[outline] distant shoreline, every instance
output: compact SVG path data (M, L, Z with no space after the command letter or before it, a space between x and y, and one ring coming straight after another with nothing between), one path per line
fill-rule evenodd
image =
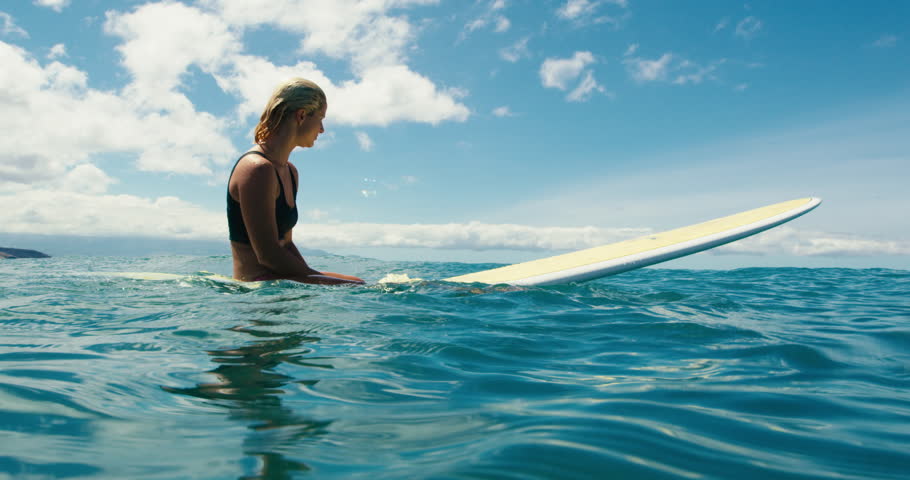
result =
M0 247L0 259L32 258L50 258L51 256L42 252L35 250L14 248Z

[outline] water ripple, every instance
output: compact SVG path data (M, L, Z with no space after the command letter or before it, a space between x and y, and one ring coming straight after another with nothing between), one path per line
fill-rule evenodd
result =
M67 257L34 261L24 271L0 262L0 434L4 439L0 475L15 478L421 478L740 478L826 479L905 478L910 459L910 272L881 269L746 269L730 271L642 270L581 285L546 287L464 286L435 281L338 289L271 281L256 288L214 282L197 272L229 270L228 257L157 257L133 259ZM375 280L390 272L431 279L466 273L478 266L421 262L382 262L363 258L326 256L317 267L351 272ZM156 282L84 273L104 271L165 271L186 274L182 279Z

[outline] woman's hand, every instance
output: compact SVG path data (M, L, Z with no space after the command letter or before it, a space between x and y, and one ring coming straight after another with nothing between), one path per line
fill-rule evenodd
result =
M357 277L330 272L320 272L320 273L303 276L296 276L289 279L299 282L311 284L333 285L356 284L365 284L365 281Z
M330 272L322 272L322 275L332 277L349 282L359 284L365 284L366 282L359 278L354 276L336 273Z

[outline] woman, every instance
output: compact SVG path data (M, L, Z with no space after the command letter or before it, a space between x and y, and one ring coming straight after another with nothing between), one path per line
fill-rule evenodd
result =
M313 81L297 78L284 83L275 90L267 105L255 130L255 146L239 158L230 175L227 196L227 213L233 260L233 278L244 281L288 279L306 283L337 284L365 283L360 278L329 272L320 272L311 268L293 243L292 230L298 219L296 200L298 177L297 168L289 162L290 153L297 147L307 148L313 146L319 134L325 132L322 123L327 111L327 100L323 91Z

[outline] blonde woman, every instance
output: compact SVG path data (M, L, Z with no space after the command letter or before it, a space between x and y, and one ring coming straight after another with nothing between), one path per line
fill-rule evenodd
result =
M277 88L271 97L255 130L255 145L238 159L229 178L227 197L227 213L233 260L233 277L245 281L288 279L306 283L329 284L364 284L360 278L334 273L317 271L309 266L293 243L292 230L298 219L296 196L299 178L297 168L288 161L291 153L296 147L307 148L312 147L320 134L324 132L323 123L327 110L327 99L320 87L308 80L298 78L287 81Z

